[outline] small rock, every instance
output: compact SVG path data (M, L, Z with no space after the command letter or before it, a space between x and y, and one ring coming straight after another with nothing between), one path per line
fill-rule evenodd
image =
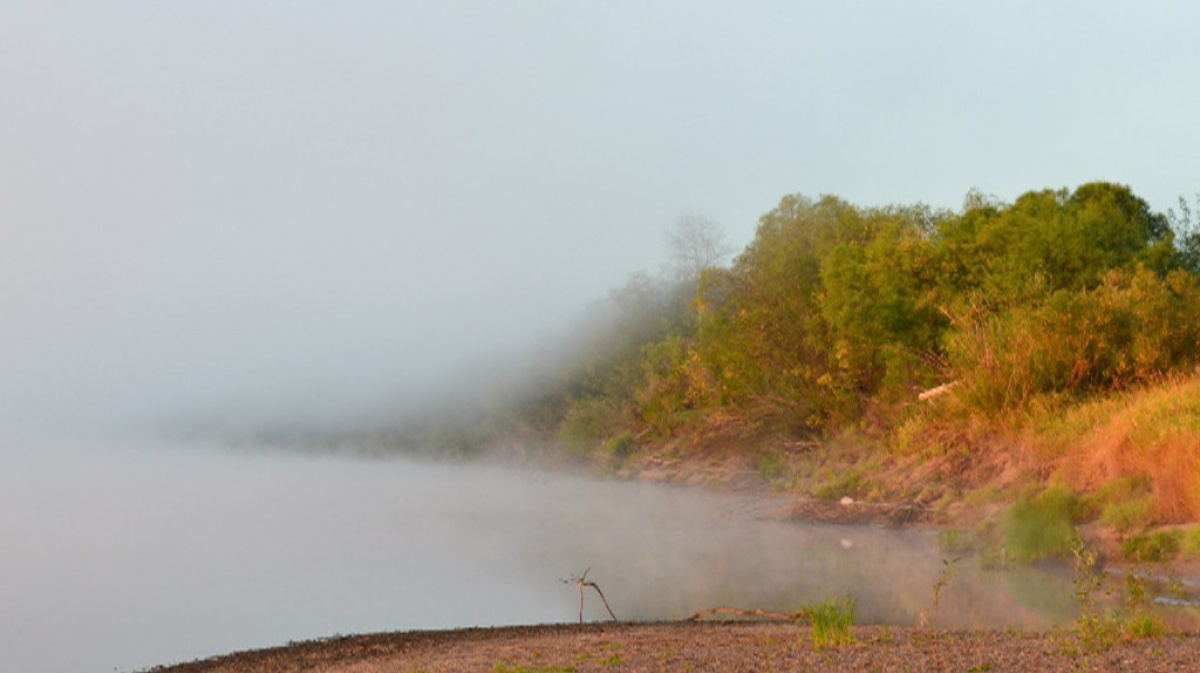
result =
M844 496L840 501L841 506L850 506L854 504L855 500L848 496Z

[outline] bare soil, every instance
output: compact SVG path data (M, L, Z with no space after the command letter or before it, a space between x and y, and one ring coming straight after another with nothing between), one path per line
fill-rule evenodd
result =
M746 672L820 671L837 672L1003 672L1026 673L1086 670L1091 671L1200 672L1200 633L1172 634L1127 642L1102 651L1085 652L1071 632L957 632L907 628L855 627L853 645L830 649L815 650L807 629L790 623L733 622L554 625L398 633L333 638L223 656L207 660L151 669L159 673L383 673L434 673L455 672L506 673L594 673L679 671Z

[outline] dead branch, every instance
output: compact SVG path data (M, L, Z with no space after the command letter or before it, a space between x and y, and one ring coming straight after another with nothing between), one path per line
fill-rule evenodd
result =
M805 610L801 610L795 613L788 614L766 611L761 609L749 610L743 610L727 607L718 607L699 612L688 618L686 621L697 621L705 617L720 613L731 614L746 617L756 617L766 619L785 621L793 621L807 617L809 613Z
M613 612L606 599L602 591L595 582L587 580L587 576L590 571L590 567L588 567L581 576L576 576L572 575L570 578L561 580L564 584L572 584L576 585L579 593L580 600L579 619L581 624L583 621L584 603L585 595L584 588L587 587L594 589L599 596L612 620L615 622L619 621Z
M918 396L918 401L925 401L939 397L947 393L962 383L957 380L952 382L938 386L934 388L921 392Z

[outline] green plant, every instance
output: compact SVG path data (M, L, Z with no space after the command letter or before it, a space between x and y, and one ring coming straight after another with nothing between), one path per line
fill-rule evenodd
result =
M948 586L956 573L956 564L962 557L953 559L943 559L943 568L939 574L938 578L933 587L933 595L932 612L936 613L940 606L940 598L942 590Z
M1162 621L1146 612L1147 597L1146 588L1146 577L1142 572L1132 571L1125 576L1125 605L1128 615L1125 621L1125 629L1128 636L1132 638L1144 638L1157 637L1163 633Z
M1101 516L1101 522L1113 528L1122 534L1126 534L1136 529L1144 527L1150 523L1154 513L1154 500L1152 495L1139 498L1110 503L1104 507Z
M814 648L819 649L851 644L853 640L852 630L854 625L857 608L857 600L849 595L836 598L827 598L819 604L809 608L806 613L810 620L812 637Z
M1053 487L1033 498L1022 498L1009 511L1006 523L1006 546L1009 557L1022 561L1032 561L1047 557L1062 556L1071 552L1075 531L1073 524L1073 515L1078 509L1078 500L1074 494L1060 487Z
M1101 601L1104 578L1102 573L1096 567L1098 558L1095 552L1087 548L1081 537L1076 536L1072 539L1070 548L1075 560L1073 583L1076 599L1080 612L1073 629L1078 639L1079 646L1085 651L1097 651L1111 648L1117 640L1118 630L1114 621L1102 610Z
M1123 552L1128 559L1141 562L1155 563L1170 560L1180 552L1183 535L1179 530L1161 530L1146 534L1133 536L1125 540L1122 546Z
M890 626L887 625L883 626L879 637L878 642L886 644L893 644L898 642L893 633Z
M838 500L844 497L859 497L870 490L873 484L864 478L859 471L851 469L838 474L819 486L814 493L816 497L825 500Z
M617 460L623 460L629 457L636 447L636 443L633 437L627 432L606 441L601 447L601 451Z
M1126 630L1129 636L1133 638L1151 638L1163 635L1163 626L1160 620L1148 614L1141 614L1130 618L1126 625Z
M773 481L783 476L787 465L786 456L776 453L766 453L760 459L758 465L758 471L761 478L765 481Z
M1180 552L1185 558L1194 559L1200 558L1200 528L1193 528L1181 533Z
M973 550L976 545L975 537L971 532L958 529L945 529L938 532L937 543L939 548L944 552L950 554L959 554L968 552Z

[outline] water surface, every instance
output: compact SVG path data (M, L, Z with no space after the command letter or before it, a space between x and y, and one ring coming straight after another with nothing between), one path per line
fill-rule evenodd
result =
M720 605L788 611L827 596L850 594L859 600L861 622L914 623L922 612L941 625L964 627L1041 627L1072 618L1070 584L1060 571L1030 568L1002 573L982 572L971 562L960 563L935 612L932 587L945 567L931 531L759 522L760 500L645 484L607 482L503 468L293 455L201 445L75 445L9 441L0 452L0 645L8 668L29 673L129 670L332 634L577 620L578 593L560 581L589 567L620 619L678 619ZM603 607L589 594L585 619L604 619Z

